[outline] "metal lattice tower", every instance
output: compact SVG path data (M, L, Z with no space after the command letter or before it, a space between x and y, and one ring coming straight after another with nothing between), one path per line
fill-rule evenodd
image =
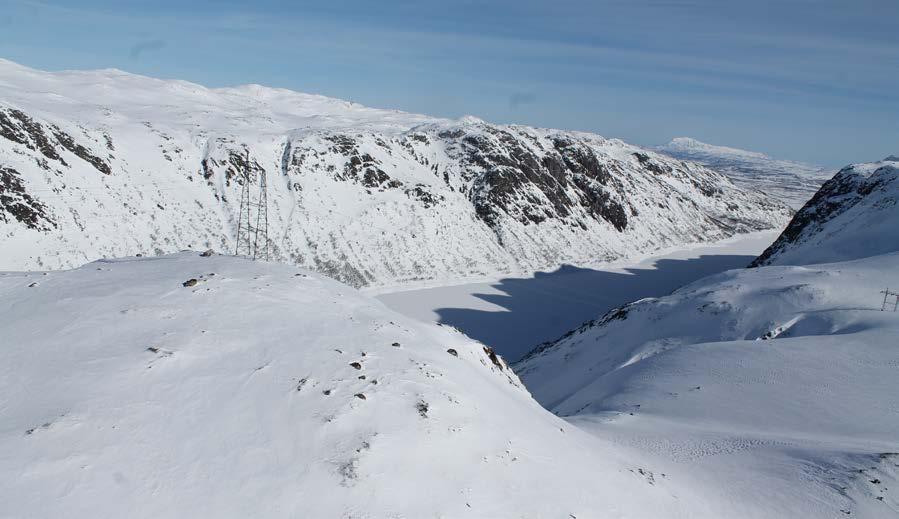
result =
M250 196L250 186L251 180L250 171L249 150L246 151L245 164L242 176L242 183L235 255L269 260L267 200L267 181L264 169L259 171L259 191L257 200L253 202ZM252 225L252 208L256 208L256 226Z
M892 291L887 288L883 291L879 292L884 294L884 298L882 306L881 311L886 311L888 307L888 298L892 297L895 298L893 302L893 312L899 311L899 293Z
M267 196L267 180L265 170L261 170L259 174L260 184L257 205L257 218L254 236L254 240L253 259L260 258L265 260L269 260L268 233ZM262 248L260 251L260 241L261 240Z

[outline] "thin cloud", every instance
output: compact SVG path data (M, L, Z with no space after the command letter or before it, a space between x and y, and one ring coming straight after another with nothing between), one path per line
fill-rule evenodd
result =
M147 52L151 52L163 49L166 45L165 40L155 39L153 40L149 40L138 42L131 47L130 53L131 59L140 59L143 54Z

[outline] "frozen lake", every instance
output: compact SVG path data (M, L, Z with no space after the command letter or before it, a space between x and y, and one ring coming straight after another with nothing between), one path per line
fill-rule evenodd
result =
M706 276L731 269L744 267L777 238L778 230L737 236L724 242L662 252L655 255L585 268L565 266L551 272L539 272L527 277L513 277L474 283L382 293L376 297L393 309L413 318L455 326L470 336L492 347L510 361L515 361L540 343L557 338L585 321L596 318L613 308L640 298L662 296L681 286Z

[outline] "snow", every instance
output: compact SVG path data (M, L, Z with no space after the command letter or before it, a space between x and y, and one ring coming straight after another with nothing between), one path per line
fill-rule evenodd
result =
M311 272L287 266L227 257L183 253L169 256L98 261L71 271L0 273L0 500L3 516L36 518L81 517L343 517L347 518L426 517L657 517L669 511L687 512L663 483L651 484L613 444L590 436L540 408L501 359L493 362L480 344L451 329L406 318L348 287Z
M15 517L589 518L594 517L895 517L899 511L899 313L880 312L883 288L899 286L894 163L855 165L840 173L832 189L800 213L773 266L741 269L774 235L748 232L781 228L790 212L757 188L796 205L815 188L821 172L754 153L679 139L670 146L730 169L734 183L714 171L599 135L487 123L474 117L450 121L256 85L219 89L108 70L46 73L0 60L0 188L0 269L68 268L108 255L73 270L0 272L0 515ZM268 173L272 252L281 264L193 252L165 254L183 248L233 250L241 156ZM511 357L599 315L605 315L529 352L513 370L482 341ZM568 168L569 184L547 182L541 169ZM373 288L360 292L331 278Z
M822 187L821 191L804 207L800 210L776 242L757 260L756 264L798 265L831 262L867 257L899 249L899 205L899 161L888 160L878 162L855 164L845 167Z
M771 160L771 157L763 153L740 149L731 147L708 144L692 138L686 137L675 137L663 148L674 150L680 150L686 152L701 153L711 155L738 157L748 160L752 159L761 160Z
M257 174L264 169L268 182L269 245L273 259L313 269L355 286L387 286L425 281L451 283L459 280L606 261L680 245L719 240L742 233L784 227L791 211L766 195L734 186L724 175L619 141L587 133L490 124L470 116L456 121L363 106L341 100L255 85L214 89L182 81L155 79L114 70L43 72L0 59L0 179L20 186L0 207L0 269L17 270L71 268L99 258L165 254L185 249L234 251L244 160L249 155L253 197L258 191Z
M681 477L675 487L684 485L702 493L710 516L771 517L843 517L894 517L899 511L899 386L899 313L880 312L884 286L899 286L899 252L842 263L733 270L697 281L665 297L637 300L532 352L515 367L527 387L544 406L600 438L618 444L636 460Z
M176 80L163 80L115 70L45 72L29 68L0 58L0 86L7 104L22 104L49 118L68 116L82 124L90 124L109 129L130 126L133 122L148 121L164 123L162 130L174 133L202 128L213 131L234 125L252 130L261 127L274 134L305 127L336 129L373 130L398 133L418 124L438 122L442 119L393 110L375 109L335 98L255 85L220 88L208 88L198 84ZM159 122L161 109L166 118Z
M745 188L759 190L779 199L797 210L810 199L821 185L832 176L833 172L821 167L800 162L775 159L762 153L730 147L708 144L688 137L677 137L667 144L656 149L661 152L680 159L694 161L726 174L738 185Z
M678 248L651 255L578 268L568 265L554 271L530 273L513 277L487 280L471 283L412 289L366 289L390 308L412 318L454 326L469 336L492 347L510 361L515 361L540 343L552 340L582 323L628 302L646 297L666 295L680 286L721 271L745 267L777 236L775 232L765 231L740 236L712 244Z

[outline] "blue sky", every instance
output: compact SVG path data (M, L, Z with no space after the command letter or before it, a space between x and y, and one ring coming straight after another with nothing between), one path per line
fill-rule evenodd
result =
M591 131L645 145L663 144L676 135L766 152L775 156L836 166L851 162L875 160L899 151L899 0L575 0L533 1L410 0L297 2L87 0L81 2L0 0L0 57L46 70L113 67L136 73L191 80L210 86L258 83L348 99L368 105L453 117L471 114L492 121Z

